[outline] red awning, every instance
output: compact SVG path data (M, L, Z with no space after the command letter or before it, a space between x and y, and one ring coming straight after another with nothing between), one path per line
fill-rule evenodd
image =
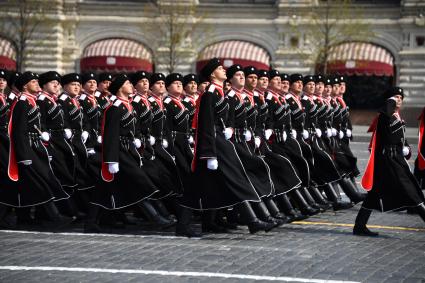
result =
M0 39L0 69L15 70L16 70L16 54L15 49L12 43L8 40L1 38Z
M329 73L336 73L346 75L364 75L371 76L369 75L384 76L394 76L394 66L393 57L390 52L383 48L369 43L355 42L351 42L349 43L344 43L330 49L330 54L327 67Z
M219 58L225 68L227 68L234 64L238 64L245 66L252 65L259 69L269 69L270 61L270 57L267 51L263 48L249 42L241 41L225 41L223 42L216 43L205 48L201 53L197 62L196 69L199 72L206 63L211 59L215 57Z
M141 44L135 41L124 39L107 39L93 43L86 47L83 53L83 57L80 62L80 67L81 71L99 71L122 72L130 72L140 70L144 70L149 72L153 72L152 56L151 52Z

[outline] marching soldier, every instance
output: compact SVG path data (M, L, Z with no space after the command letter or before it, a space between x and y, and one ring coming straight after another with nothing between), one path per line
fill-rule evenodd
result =
M193 144L193 138L194 130L192 127L193 120L196 108L196 104L198 88L198 79L197 75L193 74L189 74L183 77L183 87L185 92L185 96L183 100L182 101L183 105L188 109L189 113L189 121L191 137L190 139L190 143Z

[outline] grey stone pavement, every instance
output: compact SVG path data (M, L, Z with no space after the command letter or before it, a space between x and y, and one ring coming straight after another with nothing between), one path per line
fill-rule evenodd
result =
M380 232L380 236L376 238L357 237L352 235L352 227L359 205L349 210L338 212L328 211L310 218L304 222L285 225L268 233L249 234L245 227L227 234L209 234L200 239L190 239L174 236L172 231L154 231L146 227L133 227L126 231L115 230L108 234L82 234L82 227L76 224L70 232L57 233L29 231L0 230L0 282L268 282L272 281L291 282L425 282L425 225L418 216L405 213L373 213L369 223L372 230ZM359 159L359 168L364 169L368 156L366 142L353 142L352 147Z

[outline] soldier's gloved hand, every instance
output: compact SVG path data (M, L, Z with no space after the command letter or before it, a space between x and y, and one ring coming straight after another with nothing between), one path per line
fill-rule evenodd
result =
M40 138L41 136L41 140L47 142L50 140L50 134L47 132L42 132Z
M329 128L326 129L327 136L328 138L332 137L332 130Z
M192 135L190 135L188 139L189 144L193 144L194 143L194 139Z
M139 149L140 148L142 144L140 139L136 138L135 138L133 142L136 148Z
M28 166L32 164L32 160L24 160L19 162L17 162L22 164L24 164L22 165Z
M403 146L402 153L403 151L403 156L405 157L409 155L410 151L410 148L407 146Z
M156 140L153 136L149 136L149 142L152 147L155 143L156 141Z
M283 131L282 136L283 141L286 141L287 139L287 135L286 131Z
M307 130L304 129L302 133L302 135L304 139L308 139L309 138L309 134Z
M332 136L336 136L337 134L337 130L335 128L331 128L332 134Z
M93 149L88 149L87 152L88 156L94 155L95 154L95 150Z
M265 139L268 140L269 140L272 134L273 134L273 130L271 129L266 129L265 132Z
M97 138L97 141L100 145L102 142L102 136L99 135Z
M87 131L83 131L81 135L82 142L85 144L88 138L89 134Z
M226 140L228 140L232 137L233 133L233 129L231 128L225 128L223 132Z
M249 130L245 130L247 131L244 131L244 136L246 141L250 141L252 139L252 135L250 131Z
M315 132L317 137L319 137L319 139L322 135L322 131L318 128L316 128Z
M113 162L115 163L109 163L108 166L108 171L112 174L118 173L119 171L119 163L117 162Z
M69 140L72 136L72 131L70 129L66 128L65 130L64 128L64 135L65 139Z
M162 145L165 149L169 147L167 146L169 145L167 140L165 139L162 140Z
M346 136L349 138L351 138L352 134L352 131L349 129L347 129L346 132Z
M296 139L297 137L297 133L295 129L293 129L292 128L291 133L292 138Z
M212 159L208 159L207 162L207 168L211 170L217 170L218 168L218 162L216 158L210 158Z
M344 132L340 130L339 133L339 139L343 139L344 135Z
M254 143L256 148L258 148L261 144L261 139L258 137L254 137Z

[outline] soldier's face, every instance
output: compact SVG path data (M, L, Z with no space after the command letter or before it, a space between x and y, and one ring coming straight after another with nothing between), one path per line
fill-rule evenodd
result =
M211 75L212 78L214 78L219 81L223 82L227 79L226 72L226 71L223 66L218 66Z
M251 90L257 87L258 77L256 74L251 74L246 77L245 83L248 89L252 89Z
M260 77L258 80L258 87L261 89L267 89L269 84L269 80L268 77Z
M345 82L341 82L340 86L340 90L339 90L341 95L345 93L346 91L346 83Z
M78 82L72 82L70 83L69 83L64 86L64 90L72 97L78 96L81 90L81 84Z
M89 93L94 93L97 89L97 84L96 80L91 80L87 81L84 85L84 90Z
M6 88L7 84L7 80L3 78L0 78L0 93L3 93Z
M175 81L169 85L167 89L167 91L171 94L176 96L180 96L182 94L183 90L182 82L178 81Z
M403 100L403 97L400 95L396 95L392 97L396 100L396 108L399 108L397 109L401 108Z
M240 89L244 87L245 85L245 76L243 72L244 71L239 71L235 73L231 79L231 83L232 87L235 87L236 89Z
M209 82L201 82L203 83L199 84L198 89L199 92L204 92L205 90L209 84Z
M146 78L142 78L144 79L139 80L135 86L135 88L138 92L143 93L147 92L149 89L149 80Z
M58 95L60 92L60 87L61 89L60 83L56 80L52 81L51 81L45 84L44 83L43 90L46 92L52 95Z
M332 87L332 95L337 96L338 96L340 92L339 93L340 89L340 85L338 84L334 84Z
M129 80L126 80L124 84L121 86L120 91L120 92L125 95L123 96L128 96L133 93L133 86Z
M302 92L303 86L303 82L300 80L293 82L291 86L291 90L296 94L300 94Z
M285 93L287 93L289 90L290 85L289 81L285 80L281 82L281 90Z
M324 86L324 89L323 96L327 97L331 95L332 91L332 85L328 85Z
M104 92L107 91L111 83L111 81L107 80L103 81L98 84L98 89L100 92Z
M192 81L188 83L184 88L185 92L188 94L192 95L196 93L198 89L197 83L194 81Z
M271 79L270 79L269 83L269 87L274 90L279 91L281 90L281 78L278 76L276 76Z
M25 85L23 89L31 94L35 94L39 92L40 90L40 88L37 80L35 79L33 79Z
M304 90L306 93L312 95L310 94L314 94L315 88L315 83L311 81L309 82L304 86Z
M163 95L165 92L166 91L165 86L165 82L161 80L162 81L159 81L155 82L151 89L154 94L159 95Z
M317 84L316 82L315 89L315 93L319 94L317 95L322 95L322 94L324 90L324 83L322 82L318 82Z
M232 86L230 82L229 81L225 81L223 87L224 92L226 92L230 90Z

